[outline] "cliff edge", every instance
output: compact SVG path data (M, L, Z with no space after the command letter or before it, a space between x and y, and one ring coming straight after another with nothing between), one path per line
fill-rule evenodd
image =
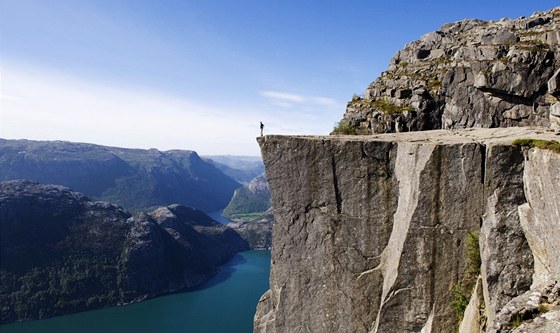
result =
M266 136L258 139L266 167L276 222L274 226L270 288L261 298L255 317L254 332L450 332L458 329L462 332L520 332L530 324L532 332L556 331L560 324L560 248L560 153L539 147L555 147L552 141L560 138L560 132L545 128L513 128L446 130L360 136Z

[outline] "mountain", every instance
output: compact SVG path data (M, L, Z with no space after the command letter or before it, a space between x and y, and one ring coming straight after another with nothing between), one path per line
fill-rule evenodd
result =
M335 132L365 134L422 130L482 127L537 126L560 126L560 73L560 6L550 11L516 19L504 19L497 21L485 21L473 19L443 25L439 30L427 34L407 45L394 56L387 70L366 89L363 96L354 96L347 106L344 116Z
M271 207L270 198L270 192L265 172L256 177L247 185L236 189L232 198L228 205L223 212L223 216L225 216L233 219L237 216L245 214L249 214L262 213L266 211Z
M356 96L349 102L344 117L332 133L363 135L299 136L267 136L258 138L269 181L274 217L270 288L260 299L254 319L254 332L425 332L495 333L560 332L560 88L560 7L514 20L489 21L469 20L448 24L410 44L396 54L388 70L373 82L362 96Z
M205 156L203 158L214 165L224 173L242 184L246 184L259 175L264 172L264 165L260 157L250 156L215 155Z
M236 190L230 202L223 212L223 216L227 217L235 222L227 224L238 232L249 244L252 249L269 249L272 245L272 227L274 220L271 205L269 185L265 172L256 177L248 184Z
M136 301L200 284L217 272L218 267L239 251L248 249L247 243L233 230L212 220L201 211L179 205L161 207L148 214L132 215L120 207L103 201L96 201L60 185L44 185L26 180L0 182L0 311L2 323L18 320L36 319Z
M5 140L0 138L0 180L27 179L47 184L60 184L92 197L112 202L132 211L146 211L162 205L179 204L196 208L206 212L216 211L224 208L232 197L234 190L241 185L224 174L213 165L200 158L195 151L172 150L163 152L153 149L147 150L110 147L81 143L53 141Z

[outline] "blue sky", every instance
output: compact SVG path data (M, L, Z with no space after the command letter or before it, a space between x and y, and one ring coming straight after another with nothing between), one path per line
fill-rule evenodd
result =
M0 0L0 137L13 139L66 140L127 147L195 150L201 154L260 155L255 139L259 134L258 121L265 123L265 134L328 134L343 115L346 103L355 94L360 94L387 66L392 56L406 44L446 23L469 18L497 20L503 17L517 18L558 6L556 1L497 0L443 1L376 1L354 0L337 1L271 0L162 0L158 1L128 0Z

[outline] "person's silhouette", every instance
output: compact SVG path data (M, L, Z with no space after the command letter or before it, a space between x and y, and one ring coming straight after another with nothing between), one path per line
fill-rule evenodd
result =
M264 125L261 121L260 124L261 137L262 135L263 137L263 133Z

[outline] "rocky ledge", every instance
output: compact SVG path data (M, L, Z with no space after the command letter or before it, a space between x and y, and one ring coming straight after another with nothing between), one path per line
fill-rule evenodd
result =
M267 171L276 222L274 226L270 288L260 300L255 318L255 332L450 332L460 327L461 332L501 332L520 331L543 332L558 324L560 296L557 285L560 275L560 185L560 154L555 151L560 132L546 128L500 128L492 129L442 130L423 132L360 136L267 136L258 139Z

